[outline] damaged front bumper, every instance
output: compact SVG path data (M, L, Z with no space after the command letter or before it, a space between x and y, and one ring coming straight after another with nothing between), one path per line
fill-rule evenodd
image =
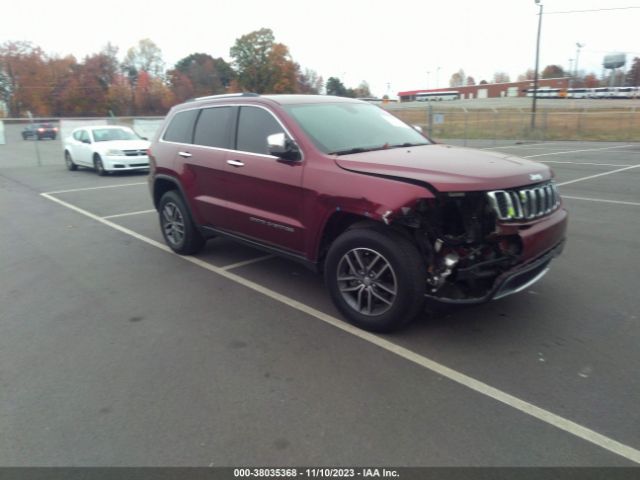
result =
M467 298L450 298L428 294L425 294L425 297L441 303L454 304L477 304L504 297L522 291L535 283L543 277L549 269L549 265L553 258L561 254L564 248L565 241L564 238L561 242L540 256L499 275L494 282L490 291L481 297Z

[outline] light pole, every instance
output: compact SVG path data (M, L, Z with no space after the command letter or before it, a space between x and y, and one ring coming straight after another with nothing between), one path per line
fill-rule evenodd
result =
M531 129L534 130L535 128L536 114L536 108L538 88L538 80L539 58L540 41L541 31L541 27L543 10L543 6L540 2L540 0L535 0L535 2L539 7L539 16L537 36L536 49L535 67L534 74L534 87L532 105L531 125Z
M574 59L570 58L569 60L568 58L569 66L569 67L567 71L569 74L569 88L572 88L573 80L573 74L572 76L573 68L573 63Z
M576 58L574 66L575 67L574 74L575 82L577 85L578 73L578 63L579 59L580 49L586 45L578 42L577 41L576 45L577 49L576 54Z

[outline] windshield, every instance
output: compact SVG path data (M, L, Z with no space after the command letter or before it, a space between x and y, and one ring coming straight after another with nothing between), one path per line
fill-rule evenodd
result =
M374 105L354 103L323 103L319 104L293 104L284 106L285 110L294 118L309 137L322 152L332 154L342 154L357 153L374 150L422 145L427 145L432 143L413 128L386 111Z
M110 128L106 129L93 129L93 135L95 142L121 140L139 140L140 138L136 133L131 130L122 128Z

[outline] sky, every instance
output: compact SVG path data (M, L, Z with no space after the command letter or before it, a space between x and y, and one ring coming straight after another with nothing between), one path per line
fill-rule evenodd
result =
M98 52L109 42L118 47L120 60L140 39L149 38L161 49L167 68L191 53L201 52L230 61L229 50L240 36L261 28L271 28L277 41L288 46L292 57L303 68L313 69L326 79L332 76L340 78L347 87L355 87L367 80L374 95L394 97L400 91L448 86L451 75L461 68L478 82L483 79L490 81L496 71L508 72L512 80L534 66L539 6L532 0L420 0L230 0L186 0L159 2L110 0L105 2L32 0L21 2L13 0L0 23L0 44L9 41L30 41L50 55L73 55L80 61L86 56ZM542 0L543 10L539 68L555 63L567 69L576 56L576 43L584 44L579 53L579 70L601 74L603 57L609 53L626 52L628 65L634 56L640 56L640 0ZM574 10L609 9L618 7L636 7L623 10L607 10L595 12L555 13Z

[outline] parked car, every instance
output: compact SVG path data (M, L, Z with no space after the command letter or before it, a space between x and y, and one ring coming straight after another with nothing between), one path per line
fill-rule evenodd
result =
M141 137L130 128L121 126L90 126L75 129L69 137L64 140L64 154L66 166L70 170L76 170L78 166L93 167L100 176L116 171L149 170L149 160L147 153L150 143L147 139Z
M30 124L25 127L22 132L23 141L31 138L41 140L45 138L49 138L55 140L58 132L58 128L49 123L42 123L38 124Z
M509 155L437 144L380 107L356 100L327 96L241 94L202 98L174 106L150 146L150 189L166 244L179 254L194 254L203 248L207 239L220 234L283 255L322 272L333 303L352 324L373 331L389 331L402 326L422 312L425 299L454 304L479 303L513 294L536 282L545 274L552 259L562 251L568 219L548 166Z

